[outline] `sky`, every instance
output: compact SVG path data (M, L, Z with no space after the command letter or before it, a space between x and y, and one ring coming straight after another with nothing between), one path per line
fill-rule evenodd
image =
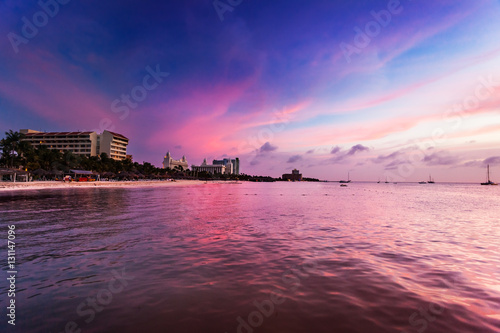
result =
M350 179L362 181L390 180L399 182L426 180L431 175L438 182L479 182L485 179L486 165L490 164L493 180L500 181L500 12L500 0L459 1L445 0L426 1L398 0L373 1L293 0L260 1L236 0L134 1L58 0L24 1L0 0L0 133L27 128L43 131L111 130L129 137L128 153L138 162L148 161L160 167L167 150L178 160L185 154L190 165L225 157L240 157L240 172L255 175L281 176L296 167L304 176L328 180Z

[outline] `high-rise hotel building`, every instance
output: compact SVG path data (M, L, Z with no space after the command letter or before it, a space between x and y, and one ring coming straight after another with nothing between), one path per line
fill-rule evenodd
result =
M123 135L105 130L100 135L95 132L42 132L29 129L21 129L20 132L25 135L23 141L27 141L33 146L38 146L43 145L50 149L55 149L62 152L69 151L75 154L88 156L87 157L100 155L101 153L105 153L111 158L118 160L123 160L127 158L127 147L129 140Z
M240 174L239 169L239 158L231 159L229 158L225 158L221 160L216 160L214 159L212 163L214 165L224 165L226 168L226 173L238 175Z

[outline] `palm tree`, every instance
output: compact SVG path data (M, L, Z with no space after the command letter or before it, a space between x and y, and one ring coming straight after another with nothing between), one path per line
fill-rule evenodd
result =
M124 159L126 160L122 160L121 163L122 167L121 165L122 170L130 172L131 171L133 167L133 163L128 159Z
M78 169L80 166L82 161L82 157L81 156L70 151L65 151L63 154L63 163L65 167L66 171L70 169Z
M7 132L5 132L5 138L0 141L0 146L2 153L1 162L6 165L11 167L18 166L22 164L26 164L26 156L31 149L31 147L28 142L22 141L24 134L10 130Z
M47 146L41 145L36 148L36 153L38 161L42 169L49 171L62 159L62 155L59 151L55 150L48 149Z

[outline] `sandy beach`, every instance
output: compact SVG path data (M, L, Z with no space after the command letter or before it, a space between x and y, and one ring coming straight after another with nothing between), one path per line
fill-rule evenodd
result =
M0 182L0 192L20 190L29 190L52 189L67 188L112 187L153 187L176 186L201 185L205 183L205 181L195 180L187 180L165 181L153 180L155 181L106 181L84 182L74 182L52 181L15 182Z

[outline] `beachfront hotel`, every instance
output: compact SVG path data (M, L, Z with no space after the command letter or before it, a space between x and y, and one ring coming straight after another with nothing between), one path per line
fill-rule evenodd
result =
M202 164L199 166L192 165L191 170L195 172L202 172L204 171L213 174L239 174L239 158L233 159L213 160L213 164L209 165L205 158Z
M127 147L129 139L120 134L105 130L100 135L95 132L44 132L28 129L21 129L20 132L26 136L22 140L28 142L33 146L45 146L49 149L55 149L64 152L69 151L78 155L83 155L87 157L97 156L104 152L111 158L118 160L123 160L127 158Z
M165 169L170 168L168 169L173 169L176 167L180 167L183 169L181 170L186 170L189 168L187 160L185 156L181 156L183 157L179 160L176 160L172 158L170 152L167 152L165 156L164 157L163 164L163 168Z
M302 174L300 174L299 170L295 169L293 169L291 174L283 174L282 177L283 180L292 181L302 181Z

